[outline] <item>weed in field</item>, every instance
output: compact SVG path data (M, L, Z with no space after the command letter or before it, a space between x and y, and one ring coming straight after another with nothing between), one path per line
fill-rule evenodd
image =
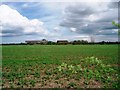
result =
M45 76L41 78L46 81L47 80L49 79L49 75Z
M60 74L56 76L55 79L56 80L57 80L62 76Z
M52 71L48 70L46 70L45 73L47 75L52 75Z
M14 88L14 84L12 83L10 83L10 88Z
M68 84L68 88L76 88L77 85L73 82L71 82Z
M17 84L18 85L21 87L23 87L25 84L26 86L26 84L25 80L21 79L20 79Z
M40 71L39 73L38 71L34 73L34 77L40 78Z
M113 76L110 74L115 72L115 70L109 66L106 65L102 63L102 61L97 58L92 56L93 57L88 57L82 60L82 65L83 63L87 66L85 67L86 66L82 66L75 64L77 65L69 65L65 63L63 63L59 66L57 68L58 72L59 72L65 75L66 76L68 76L73 75L70 77L74 78L73 74L77 74L76 78L74 79L79 80L80 76L79 78L78 75L82 75L83 78L84 76L84 78L89 80L91 79L95 79L97 81L102 81L104 83L112 83L113 79L112 80Z
M30 80L29 83L30 81L30 86L31 84L34 88L36 81L34 80Z
M87 80L85 80L84 83L85 85L89 85L89 81Z

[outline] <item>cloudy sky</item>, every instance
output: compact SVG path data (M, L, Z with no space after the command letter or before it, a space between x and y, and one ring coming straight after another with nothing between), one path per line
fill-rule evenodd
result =
M86 40L90 41L90 37L94 37L95 41L118 41L118 31L117 27L116 27L112 25L112 21L114 21L118 22L118 2L112 2L115 0L107 0L103 2L99 0L85 0L86 2L77 1L73 0L66 0L62 1L58 0L50 2L51 1L46 2L41 0L42 1L32 2L3 2L0 5L0 37L2 40L0 43L24 42L26 40L39 40L45 38L45 39L54 41L62 39L69 40Z

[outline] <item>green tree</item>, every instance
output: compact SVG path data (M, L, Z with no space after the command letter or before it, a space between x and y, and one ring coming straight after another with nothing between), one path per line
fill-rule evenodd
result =
M117 27L119 27L117 28L120 29L120 24L119 24L114 21L113 20L112 24ZM120 34L120 30L119 30L118 31L119 36Z
M117 23L113 21L112 23L113 25L118 27L119 28L120 28L120 24Z

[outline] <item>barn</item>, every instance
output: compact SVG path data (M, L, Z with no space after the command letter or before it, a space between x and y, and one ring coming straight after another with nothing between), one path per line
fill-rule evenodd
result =
M47 44L48 41L45 39L41 39L43 40L32 40L24 41L28 44L33 44L31 45L36 44Z
M66 40L57 40L57 44L60 44L63 45L61 44L66 45L68 44L68 41Z

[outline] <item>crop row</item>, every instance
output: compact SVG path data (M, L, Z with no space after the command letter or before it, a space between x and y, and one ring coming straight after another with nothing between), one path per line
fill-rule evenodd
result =
M33 87L52 88L54 87L59 88L82 88L86 87L91 88L99 88L103 87L118 88L119 86L118 82L119 78L118 70L117 68L113 68L112 66L104 64L101 60L95 57L86 57L88 58L81 59L79 63L78 64L74 63L68 63L64 62L59 64L45 64L47 63L42 64L37 61L33 63L34 62L22 62L18 64L15 63L17 62L6 63L3 65L2 80L2 84L3 88L9 87L13 88L18 87L24 87L24 88L29 87Z

